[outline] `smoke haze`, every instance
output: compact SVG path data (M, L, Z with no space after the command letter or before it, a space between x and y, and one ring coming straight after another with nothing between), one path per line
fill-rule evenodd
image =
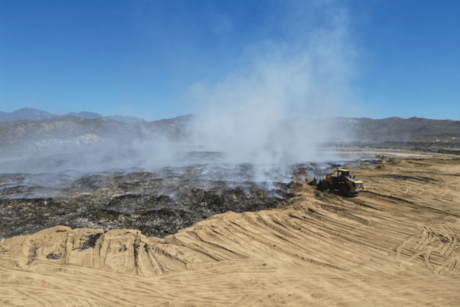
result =
M201 82L194 85L189 91L198 114L191 129L194 144L200 145L203 150L225 152L230 162L238 163L244 162L275 165L284 165L301 162L323 160L328 157L318 151L318 144L330 141L339 134L333 127L318 119L344 114L344 105L353 106L353 97L349 85L354 73L355 49L351 42L347 22L347 12L330 2L308 4L296 2L297 6L286 12L283 19L278 22L285 24L285 32L283 38L278 41L263 42L251 48L248 64L219 82ZM319 25L302 19L307 16L321 21Z
M88 119L84 122L60 118L44 121L33 128L14 123L7 127L16 131L8 136L1 155L0 168L2 172L48 172L70 170L93 172L115 169L140 168L144 169L195 164L215 164L220 163L235 164L250 163L258 166L256 177L263 181L265 175L273 170L279 171L296 163L331 160L337 158L318 149L318 144L335 140L340 134L335 128L322 118L342 115L344 110L349 109L354 98L348 86L354 75L355 49L350 38L347 12L332 1L306 3L301 2L287 2L286 7L269 22L278 22L279 39L258 41L242 52L241 67L236 67L233 72L217 81L202 80L189 87L184 98L188 103L187 108L196 115L172 124L128 123L118 123L101 119ZM33 131L36 135L28 135L23 131Z

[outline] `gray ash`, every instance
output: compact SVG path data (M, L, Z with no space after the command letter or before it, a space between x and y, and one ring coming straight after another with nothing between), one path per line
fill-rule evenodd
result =
M255 175L251 165L241 165L235 168L223 166L211 167L204 165L197 165L180 168L166 168L153 172L134 170L125 171L119 170L93 174L72 173L44 174L1 174L0 179L0 237L9 237L28 234L57 225L62 225L74 228L101 228L105 230L116 229L138 229L148 236L165 237L211 216L229 211L239 212L256 211L285 206L289 198L294 197L289 191L287 178L294 179L294 176L283 177L277 172L273 176L284 181L273 181L259 182L253 181ZM89 238L85 246L90 247L95 238ZM296 173L305 175L305 168Z

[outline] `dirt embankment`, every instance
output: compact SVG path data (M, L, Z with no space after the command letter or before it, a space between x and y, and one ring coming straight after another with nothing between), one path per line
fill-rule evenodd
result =
M272 306L419 306L423 305L456 306L460 305L460 243L460 159L436 154L431 159L393 159L378 165L365 162L351 171L364 182L367 190L354 199L331 193L314 193L314 188L298 181L290 188L295 195L287 208L241 213L229 212L214 216L162 239L145 237L138 230L100 230L80 229L58 226L27 236L19 236L4 240L0 245L0 305L87 306L198 306L244 305Z

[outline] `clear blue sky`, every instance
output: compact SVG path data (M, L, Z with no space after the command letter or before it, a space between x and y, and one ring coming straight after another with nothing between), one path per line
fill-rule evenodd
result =
M302 6L306 1L213 0L121 1L84 0L72 1L0 0L0 111L10 112L22 107L32 107L60 114L75 111L90 111L108 115L118 114L140 116L150 120L174 117L191 111L184 101L184 94L190 86L203 80L218 81L235 72L235 67L245 67L251 48L262 42L288 42L293 34L286 30L286 11L296 11L296 6ZM356 51L356 73L349 84L360 105L351 115L358 117L383 118L393 116L460 120L460 0L384 0L328 1L327 8L336 6L346 11L349 22L349 34ZM305 14L301 19L311 21L310 26L321 27L321 20L313 14Z

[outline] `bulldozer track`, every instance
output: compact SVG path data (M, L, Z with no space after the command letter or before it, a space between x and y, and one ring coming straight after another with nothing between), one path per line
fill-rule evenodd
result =
M315 187L300 183L291 192L296 194L285 208L243 213L228 212L211 217L165 238L146 237L138 230L121 230L72 229L62 225L29 235L8 238L0 242L0 305L58 306L69 305L92 306L152 306L224 306L229 305L270 306L328 306L337 305L360 306L418 306L422 305L457 306L460 301L458 286L460 279L460 209L456 203L460 190L460 178L449 175L449 168L458 173L457 160L449 164L444 160L428 160L416 165L409 160L396 166L389 165L377 172L367 166L357 169L367 188L355 198L315 193ZM377 178L386 174L418 178L424 180ZM92 244L88 244L88 238L94 238Z

